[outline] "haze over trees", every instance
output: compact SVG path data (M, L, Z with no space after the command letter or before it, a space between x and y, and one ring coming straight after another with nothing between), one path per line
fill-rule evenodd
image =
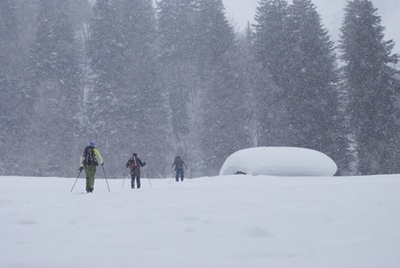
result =
M104 159L109 177L121 177L125 171L125 162L134 151L146 162L145 176L160 177L169 175L174 156L179 155L191 166L191 176L216 175L227 156L240 149L255 146L295 146L318 150L330 156L339 166L339 175L356 174L382 174L399 172L399 130L397 97L400 87L397 69L398 55L392 53L394 42L385 38L378 11L369 0L350 0L345 8L340 45L336 48L311 0L261 0L256 12L254 25L249 25L244 33L235 33L226 18L222 0L158 0L154 6L151 0L7 0L0 3L0 175L76 176L80 154L89 140L95 140Z

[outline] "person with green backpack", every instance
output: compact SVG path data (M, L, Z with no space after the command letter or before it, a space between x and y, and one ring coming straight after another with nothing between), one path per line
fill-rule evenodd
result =
M80 159L80 165L79 169L81 172L84 168L86 175L86 189L87 193L92 193L94 189L94 183L96 170L99 163L103 166L104 162L98 150L95 146L95 142L91 141L88 144L85 148L81 158Z

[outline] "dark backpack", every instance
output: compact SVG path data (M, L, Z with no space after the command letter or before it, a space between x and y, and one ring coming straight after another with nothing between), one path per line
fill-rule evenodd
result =
M178 159L178 157L175 161L176 168L180 168L179 169L183 168L184 164L183 160L182 159Z
M83 158L84 158L83 163L85 165L97 166L98 164L97 160L95 156L94 149L94 147L91 147L89 146L84 149Z
M131 157L126 164L126 167L132 170L136 169L139 170L141 165L141 160L139 158L135 157Z

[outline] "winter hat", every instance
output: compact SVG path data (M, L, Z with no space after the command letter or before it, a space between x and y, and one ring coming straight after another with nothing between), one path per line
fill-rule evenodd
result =
M88 145L89 146L95 147L95 142L94 141L90 141Z
M133 156L137 156L137 153L133 153Z

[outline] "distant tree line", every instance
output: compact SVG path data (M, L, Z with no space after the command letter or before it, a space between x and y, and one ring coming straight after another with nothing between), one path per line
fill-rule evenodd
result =
M222 0L158 0L154 6L151 0L3 0L0 4L0 175L73 176L77 174L79 156L89 140L96 141L110 177L121 177L125 171L125 162L134 151L146 162L145 176L160 177L169 175L173 157L178 154L191 166L191 176L216 175L225 159L235 151L254 146L294 146L318 150L330 156L339 166L338 175L400 173L398 95L400 88L399 73L396 67L399 55L391 53L395 42L384 40L384 29L377 11L370 0L350 0L346 5L339 46L335 47L322 23L321 18L311 0L260 0L256 12L254 25L248 25L244 32L236 33L226 19Z

